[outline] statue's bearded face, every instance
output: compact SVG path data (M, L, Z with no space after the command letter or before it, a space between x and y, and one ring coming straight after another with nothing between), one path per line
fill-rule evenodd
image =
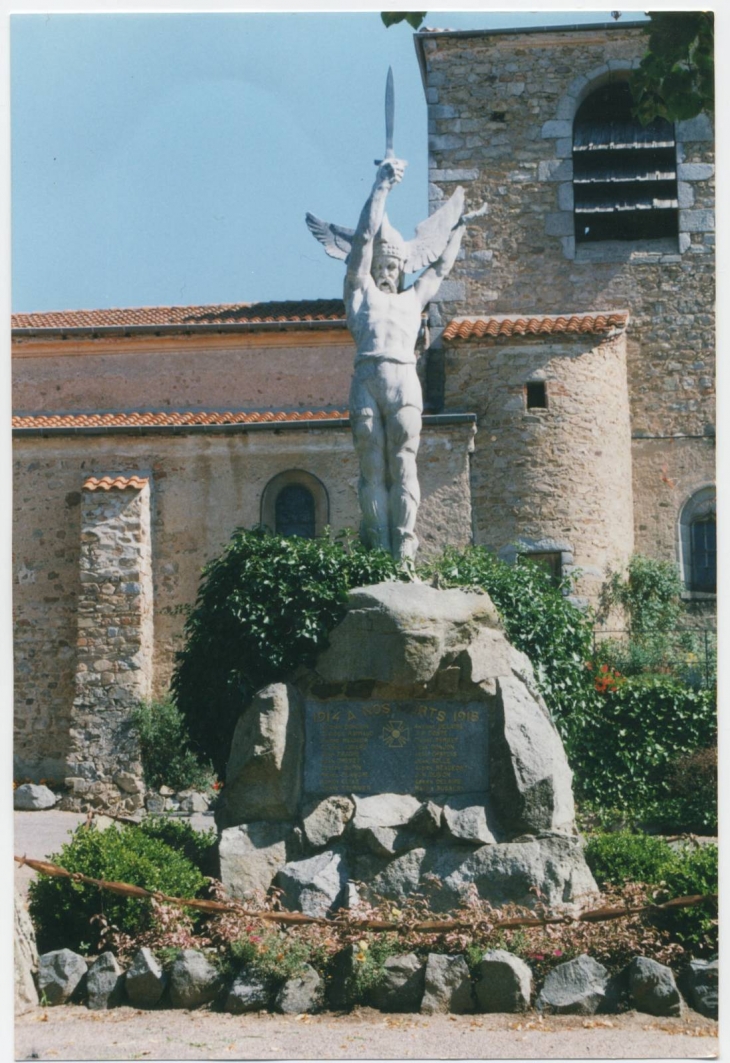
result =
M402 263L398 257L388 254L376 254L373 259L371 271L373 278L378 289L387 293L396 294L399 290L402 268Z

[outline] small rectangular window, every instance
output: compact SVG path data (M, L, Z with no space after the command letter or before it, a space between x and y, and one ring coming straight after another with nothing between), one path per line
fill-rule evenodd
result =
M545 570L549 576L554 586L559 586L562 579L562 554L558 551L553 552L532 552L519 555L519 562L523 563L528 562L536 564Z
M530 382L525 385L526 391L526 407L528 410L533 409L547 409L547 401L546 386L544 382Z

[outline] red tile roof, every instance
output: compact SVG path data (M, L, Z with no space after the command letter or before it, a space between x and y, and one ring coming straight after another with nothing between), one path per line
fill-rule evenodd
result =
M17 429L130 428L223 425L321 421L348 418L348 411L321 411L215 412L194 411L182 412L138 412L47 414L12 416L12 428Z
M108 475L100 478L96 477L90 477L83 483L83 489L93 491L100 489L107 491L114 489L122 490L130 488L137 490L141 490L149 481L149 477L140 477L136 475L125 477L120 475L113 478Z
M35 313L20 313L12 315L12 329L94 329L112 327L153 327L176 326L182 328L201 325L262 324L320 322L344 322L345 314L343 301L334 299L309 300L193 306L152 307L54 311Z
M572 334L586 334L605 333L626 328L629 316L627 311L609 311L589 314L525 316L509 315L497 315L471 318L461 317L451 319L444 330L443 341L452 342L461 340L474 341L484 339L525 335Z

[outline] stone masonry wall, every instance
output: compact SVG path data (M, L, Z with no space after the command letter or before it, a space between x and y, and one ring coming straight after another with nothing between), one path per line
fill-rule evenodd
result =
M74 796L101 804L122 802L131 811L142 804L141 768L137 744L129 728L131 708L150 697L152 686L153 634L152 565L150 525L150 490L148 478L116 478L115 486L108 490L91 480L83 486L81 505L80 585L78 599L76 674L66 778Z
M638 30L590 31L426 38L431 198L435 206L460 183L465 187L469 206L487 201L490 213L468 230L464 241L465 257L456 264L446 291L442 292L443 314L559 312L628 308L632 315L631 335L640 345L629 350L629 375L634 433L702 432L713 421L712 354L714 347L714 234L709 230L714 202L714 153L711 127L706 117L678 124L679 164L687 188L684 208L695 213L682 221L696 230L670 254L629 246L611 248L614 261L600 261L600 243L584 249L585 259L574 257L570 211L559 209L570 188L572 117L585 94L611 76L621 76L645 50L646 36Z
M612 79L625 79L646 50L646 36L641 31L618 25L615 29L589 28L573 31L473 35L421 34L429 123L429 197L433 209L460 184L465 187L469 209L487 201L489 214L467 229L461 257L432 312L433 336L438 343L438 327L456 315L564 313L628 309L627 360L632 432L635 439L652 439L693 438L699 447L714 433L714 147L712 125L705 115L676 125L680 239L575 246L572 213L572 121L579 104L592 90ZM637 550L668 557L677 513L665 508L662 484L640 460L634 472L634 494L644 508L660 513L650 538L645 518L637 509ZM474 467L483 460L479 450L487 435L480 429Z
M75 693L77 625L85 592L80 577L79 545L82 525L82 487L88 476L140 473L149 476L154 634L153 696L165 694L188 607L195 600L202 566L222 549L236 527L251 527L260 520L261 497L267 483L279 473L300 468L320 478L328 494L330 526L336 531L359 524L357 461L348 427L318 429L272 430L214 434L106 435L15 438L14 582L16 678L16 777L64 779L70 750L70 709ZM471 423L424 428L418 460L423 496L417 529L424 555L441 549L448 541L462 546L471 541L472 519L469 485L469 456L474 429ZM109 660L106 650L92 659Z
M445 350L445 399L451 409L467 402L478 414L479 430L472 468L475 540L508 557L514 555L514 544L519 541L528 549L563 553L563 571L581 570L577 593L595 599L607 565L622 565L629 557L634 545L630 428L626 382L625 333L601 341L597 337L553 338L527 337L448 345ZM525 383L545 382L547 409L526 409Z

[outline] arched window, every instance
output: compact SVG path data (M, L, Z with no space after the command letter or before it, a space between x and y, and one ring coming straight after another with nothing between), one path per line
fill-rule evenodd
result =
M315 503L311 491L305 486L301 484L290 484L280 489L275 502L275 532L283 536L299 536L307 538L315 538Z
M676 146L673 125L660 117L643 127L632 115L633 102L627 81L616 81L601 87L587 97L576 112L573 129L573 174L575 237L578 243L612 240L642 240L678 236L678 216Z
M261 501L261 524L280 535L313 538L322 535L329 522L329 502L326 489L318 478L303 470L288 470L273 477L264 488Z
M691 592L704 593L716 593L716 496L714 486L707 486L693 494L683 507L680 515L679 532L682 576L686 589Z

